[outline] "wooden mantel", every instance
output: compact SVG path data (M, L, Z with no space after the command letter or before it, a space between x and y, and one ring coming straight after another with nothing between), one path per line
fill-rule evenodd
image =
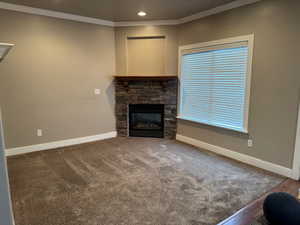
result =
M169 80L178 79L178 76L176 75L156 75L158 76L153 75L149 76L150 75L115 75L114 78L120 80L134 81L135 80Z

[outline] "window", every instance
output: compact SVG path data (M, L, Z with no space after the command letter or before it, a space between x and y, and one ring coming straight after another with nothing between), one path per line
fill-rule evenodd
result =
M241 37L187 46L180 47L181 74L180 113L179 118L196 122L248 133L248 120L249 98L251 69L253 41L253 35Z

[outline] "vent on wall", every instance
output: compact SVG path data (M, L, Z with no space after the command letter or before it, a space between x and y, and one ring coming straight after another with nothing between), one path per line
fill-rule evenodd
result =
M165 75L165 36L144 36L142 37L127 37L127 75Z

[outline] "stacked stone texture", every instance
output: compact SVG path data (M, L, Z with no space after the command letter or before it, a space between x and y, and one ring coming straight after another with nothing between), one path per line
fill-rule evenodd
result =
M115 79L115 86L116 108L115 110L117 123L116 125L118 134L118 136L128 137L128 104L164 104L164 137L168 139L174 139L176 135L177 123L176 114L177 116L177 104L178 82L179 81L175 78L171 79L151 80L137 80Z

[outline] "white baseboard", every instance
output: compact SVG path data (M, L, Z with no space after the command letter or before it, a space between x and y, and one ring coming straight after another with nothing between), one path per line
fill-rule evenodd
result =
M117 131L112 131L114 132L110 132L92 136L78 138L70 139L59 141L52 142L34 145L21 147L7 149L5 150L6 156L10 156L22 154L39 151L52 149L69 146L75 145L92 142L106 139L113 138L117 136Z
M233 151L222 147L217 146L198 140L178 134L177 133L176 138L177 140L203 149L208 150L217 154L225 156L244 163L247 164L266 170L280 175L294 179L295 179L292 169L291 169L278 165L250 156Z
M259 168L281 175L287 177L294 179L298 179L292 169L288 168L278 165L250 156L233 151L222 147L213 145L202 141L181 135L177 133L176 138L177 140L185 143L190 144L195 146L236 160ZM40 144L28 146L7 149L5 150L6 156L10 156L28 153L33 152L46 150L75 145L86 143L113 138L117 136L117 131L112 131L114 132L110 132L92 136L70 139L59 141Z

